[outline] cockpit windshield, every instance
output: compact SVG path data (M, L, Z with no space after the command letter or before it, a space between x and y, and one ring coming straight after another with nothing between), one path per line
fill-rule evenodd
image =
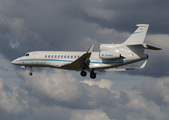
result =
M25 54L25 56L29 56L29 54Z

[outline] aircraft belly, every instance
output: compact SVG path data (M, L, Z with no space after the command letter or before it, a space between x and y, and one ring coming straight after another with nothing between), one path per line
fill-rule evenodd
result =
M92 64L88 67L91 69L100 69L111 68L116 67L120 65L119 63L109 64L99 64L95 63L93 64Z
M108 60L110 61L102 61L96 62L92 61L89 66L90 69L96 69L94 70L105 69L112 68L121 66L129 64L143 60L145 59L136 58L138 59L134 58L136 59L121 59L112 61Z
M111 67L111 65L101 64L103 65L97 64L93 64L89 65L89 68L92 69L99 69L107 67L105 68L110 67Z

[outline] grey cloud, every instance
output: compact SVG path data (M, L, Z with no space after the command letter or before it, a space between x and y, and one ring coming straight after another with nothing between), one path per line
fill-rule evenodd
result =
M43 104L46 106L59 106L70 109L75 110L86 110L101 109L107 114L110 119L119 119L123 120L132 119L138 118L139 120L144 119L150 120L155 119L160 119L164 120L168 119L168 115L166 114L167 110L167 105L169 100L168 93L163 90L169 91L167 90L168 84L167 79L162 80L151 81L142 83L138 88L131 91L123 91L116 93L112 93L107 89L99 88L97 85L89 86L86 84L78 82L72 75L68 73L64 74L60 71L55 71L55 74L48 73L43 70L41 74L37 73L33 78L29 79L27 72L18 72L19 76L24 80L20 87L28 93L29 98L37 99L39 104Z
M120 92L120 96L119 100L120 104L125 105L130 102L130 99L127 94L123 91Z
M23 119L23 116L26 117L29 115L29 107L28 107L26 102L23 99L22 101L18 95L17 91L14 90L3 84L3 80L1 78L0 80L0 92L1 90L0 97L0 118L6 120L4 119L9 119L13 118L15 120L19 119Z
M29 46L33 49L35 49L40 43L42 47L43 46L43 42L38 36L35 32L28 30L26 26L25 25L23 20L19 18L8 18L3 15L0 15L1 32L0 37L2 43L0 49L1 47L1 52L7 59L11 60L11 58L14 58L13 54L14 56L15 54L15 58L18 53L25 53L28 49L29 51ZM4 31L2 31L3 29ZM5 30L4 29L5 27Z
M152 81L146 82L144 82L140 84L140 89L138 89L142 92L140 94L144 97L149 100L153 100L157 105L164 106L167 104L168 104L169 100L168 102L168 95L167 90L168 92L168 87L169 83L168 82L168 78L164 78L162 79L162 78L156 81L150 80Z
M95 109L97 110L80 110L73 112L72 116L71 116L70 120L80 120L78 119L83 120L90 120L88 119L93 120L104 120L102 119L106 120L110 120L106 113L100 109Z
M26 100L30 100L28 101L36 100L34 101L36 104L35 106L43 104L47 107L58 106L71 109L74 110L88 110L101 109L106 112L109 118L114 119L123 119L125 120L127 117L127 110L125 106L130 103L130 99L126 92L123 91L119 92L119 98L116 93L112 93L112 92L105 88L101 88L96 85L94 85L90 86L84 83L79 82L69 73L64 73L60 71L56 70L55 71L54 73L47 73L49 72L43 70L40 74L36 72L31 78L27 75L27 71L23 72L18 72L18 76L24 81L20 84L20 87L27 93L26 95L22 94L22 96L28 96L23 98ZM30 101L28 103L33 105ZM35 101L39 101L38 102L37 104ZM119 113L124 113L122 114Z
M102 106L106 106L118 104L117 98L113 97L117 95L111 93L108 89L97 87L99 86L93 85L95 86L90 86L84 83L81 83L77 81L68 74L66 75L62 74L64 73L59 73L55 70L56 74L47 73L44 71L41 72L45 75L44 76L40 76L42 75L37 73L35 74L39 74L31 80L22 76L26 73L19 73L19 76L26 81L21 84L21 87L27 91L29 91L28 94L33 97L37 99L41 102L47 105L51 106L55 105L75 109L96 109ZM112 102L113 101L116 103L112 104ZM38 84L34 83L38 81ZM44 78L42 79L37 79L39 78ZM123 102L122 99L121 102Z
M161 88L157 88L159 87L155 84L157 83L152 81L150 82L145 82L141 84L141 88L140 89L142 97L143 95L146 99L151 100L153 100L156 104L160 104L160 106L163 102L163 98L164 99L162 95L162 89Z
M0 66L0 70L1 69L4 71L9 71L9 69L7 69L2 66Z
M73 11L73 13L77 15L75 16L83 20L86 20L87 22L96 23L103 27L112 28L114 28L120 31L127 31L134 32L132 31L133 29L135 24L142 23L148 23L151 25L152 25L151 33L167 33L168 27L167 29L166 24L168 24L167 19L168 19L168 15L166 11L169 8L165 5L169 2L165 1L163 2L155 0L157 1L149 1L145 0L141 1L133 1L135 0L127 1L123 1L115 0L113 1L106 0L102 1L91 1L93 2L86 1L78 4L78 8L77 6L74 7L78 10L76 12ZM93 16L90 14L83 10L89 9L90 10L91 8L95 8L99 10L100 11L108 10L113 12L112 17L110 17L110 20L104 19L103 18L105 16L104 12L98 16L97 17L94 13ZM72 11L68 11L69 14L72 15ZM100 16L102 16L102 18L99 17ZM161 22L162 20L163 22L163 23ZM160 15L160 20L159 18Z
M67 72L62 72L57 70L52 73L43 70L41 73L36 72L31 78L27 74L28 71L18 71L18 76L23 80L18 87L12 88L5 86L1 79L0 86L0 108L1 114L0 118L8 120L12 117L16 117L13 119L23 119L30 120L39 118L44 119L51 115L51 119L78 119L81 115L85 118L97 118L97 113L101 114L103 118L108 119L118 119L123 120L136 119L140 120L144 119L151 120L159 120L157 119L166 120L169 118L168 114L169 93L168 95L168 78L147 81L143 83L136 87L137 89L121 91L111 91L105 88L100 88L99 86L95 85L90 86L82 82L78 82L76 78L71 74ZM7 104L3 104L4 101Z

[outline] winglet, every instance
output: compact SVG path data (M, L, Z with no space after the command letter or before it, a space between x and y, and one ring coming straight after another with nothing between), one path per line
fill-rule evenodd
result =
M146 60L141 66L140 69L144 68L147 62Z
M91 45L91 46L86 53L91 53L93 49L94 45Z

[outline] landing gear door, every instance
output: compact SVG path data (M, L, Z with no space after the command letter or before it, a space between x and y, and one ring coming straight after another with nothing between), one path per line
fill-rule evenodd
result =
M39 53L33 53L32 56L32 60L31 58L32 65L38 65L38 60L37 62L38 54Z

